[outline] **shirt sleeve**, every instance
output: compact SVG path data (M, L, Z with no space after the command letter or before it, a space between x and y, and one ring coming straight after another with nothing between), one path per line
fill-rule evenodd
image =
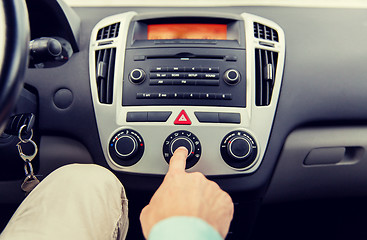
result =
M220 234L213 227L203 220L196 217L178 216L176 217L171 217L163 220L154 225L149 235L148 240L173 240L171 239L180 240L188 240L186 239L195 240L223 240Z

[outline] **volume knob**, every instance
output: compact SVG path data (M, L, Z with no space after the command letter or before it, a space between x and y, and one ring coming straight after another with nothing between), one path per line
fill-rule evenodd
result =
M130 81L134 83L134 84L138 84L142 83L145 80L146 76L146 72L145 74L144 70L140 69L137 68L137 69L132 70L129 75Z
M226 83L230 85L232 85L237 84L240 80L240 74L237 70L233 69L228 69L230 70L227 70L224 74L223 78Z

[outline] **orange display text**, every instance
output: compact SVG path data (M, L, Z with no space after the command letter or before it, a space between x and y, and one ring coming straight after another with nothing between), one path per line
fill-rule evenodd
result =
M148 25L148 32L147 36L148 40L169 39L204 39L223 40L227 40L227 24L200 24L192 23L188 24L184 23L180 24L154 24Z

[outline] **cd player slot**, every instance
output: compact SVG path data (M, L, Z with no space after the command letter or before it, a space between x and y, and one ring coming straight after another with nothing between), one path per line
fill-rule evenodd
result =
M149 60L150 59L208 59L223 60L227 57L226 56L220 55L204 55L186 54L177 54L175 55L153 55L147 56L145 57Z

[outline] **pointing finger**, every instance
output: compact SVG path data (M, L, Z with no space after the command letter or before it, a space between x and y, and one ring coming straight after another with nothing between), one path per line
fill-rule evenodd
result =
M170 160L168 173L169 172L174 171L185 171L186 163L186 159L188 154L188 150L184 147L180 147L176 149L173 155Z

